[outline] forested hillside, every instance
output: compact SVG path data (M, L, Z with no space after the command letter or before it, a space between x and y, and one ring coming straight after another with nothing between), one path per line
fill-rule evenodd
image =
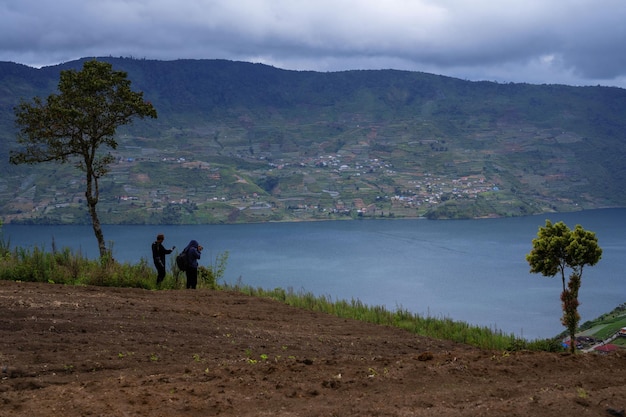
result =
M326 219L369 217L404 217L457 218L524 215L548 211L565 211L603 207L626 206L626 89L472 82L424 73L389 70L323 73L288 71L258 64L217 60L154 61L125 58L97 58L111 62L114 70L126 71L134 89L140 91L157 109L159 119L142 121L120 129L113 171L103 180L99 208L105 223L207 223ZM82 68L82 60L38 70L14 63L0 63L0 197L0 215L4 222L51 223L89 223L84 201L83 175L71 165L11 166L8 162L9 150L15 148L14 106L21 100L30 101L35 95L44 98L56 91L60 70Z

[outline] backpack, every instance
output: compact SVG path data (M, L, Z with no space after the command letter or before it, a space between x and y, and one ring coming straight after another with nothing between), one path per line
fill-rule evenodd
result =
M188 267L189 262L187 252L185 249L184 251L177 255L176 259L176 263L178 267L181 271L186 271Z

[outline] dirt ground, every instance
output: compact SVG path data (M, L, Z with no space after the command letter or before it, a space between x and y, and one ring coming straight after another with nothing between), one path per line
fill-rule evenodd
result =
M0 281L0 416L50 417L55 416L401 416L621 416L626 405L626 354L601 356L596 354L512 353L485 351L459 344L416 336L405 331L353 321L289 307L278 302L233 293L204 290L154 291L131 289L68 286Z

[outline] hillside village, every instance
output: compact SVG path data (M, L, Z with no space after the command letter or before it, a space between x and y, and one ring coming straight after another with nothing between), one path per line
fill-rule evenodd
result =
M109 176L103 180L103 190L100 208L105 213L113 213L121 208L141 208L160 215L165 210L171 210L177 207L193 207L194 211L210 210L218 204L224 210L229 208L223 215L233 217L232 210L246 214L247 219L309 220L348 217L419 217L443 202L453 200L469 200L499 192L497 183L489 182L482 174L451 178L426 172L396 170L392 164L380 159L357 158L353 155L343 153L266 161L262 156L255 160L258 167L254 170L242 170L233 176L230 170L222 165L188 157L156 154L137 149L118 156ZM7 221L26 221L34 215L43 214L48 217L54 217L56 212L70 213L81 208L84 203L84 190L80 173L68 171L70 177L56 178L61 182L45 191L34 186L28 187L13 201L14 214L6 217ZM190 187L164 181L155 186L154 175L174 168L193 176L197 170L201 178L200 183ZM275 177L277 184L274 189L265 190L254 183L252 177ZM119 192L111 196L107 190L113 188ZM145 167L157 164L152 173Z
M303 155L296 153L275 158L270 151L235 155L248 164L236 171L223 163L211 161L210 154L204 161L202 153L192 155L182 152L164 151L146 147L126 146L115 152L116 162L110 166L111 172L102 179L100 210L107 221L115 222L116 213L124 212L125 217L134 210L147 210L158 224L168 211L185 211L209 222L235 222L243 215L244 221L283 220L287 221L371 217L415 218L423 216L444 202L457 201L474 201L478 198L499 198L499 183L478 174L454 177L422 171L417 167L398 169L384 158L370 158L367 152L342 151L332 154ZM61 167L48 164L50 184L44 189L36 184L34 175L22 184L20 192L9 204L11 212L3 219L7 222L32 222L39 217L53 222L77 222L84 213L84 183L82 173L70 166ZM202 211L211 213L212 217L203 217ZM185 179L193 175L195 179L191 182ZM270 179L264 183L254 178Z

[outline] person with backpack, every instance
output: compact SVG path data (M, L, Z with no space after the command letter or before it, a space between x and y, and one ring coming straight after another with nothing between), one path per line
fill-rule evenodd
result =
M153 261L155 266L157 270L157 287L161 284L166 274L165 261L166 263L165 256L171 253L175 249L175 245L171 249L167 249L163 246L163 242L165 238L163 234L158 234L156 238L155 242L152 243L152 249Z
M197 284L198 272L198 261L201 257L201 253L204 248L195 240L191 240L187 247L183 251L183 253L186 253L186 260L187 260L185 269L186 279L187 279L186 286L187 289L196 289Z

